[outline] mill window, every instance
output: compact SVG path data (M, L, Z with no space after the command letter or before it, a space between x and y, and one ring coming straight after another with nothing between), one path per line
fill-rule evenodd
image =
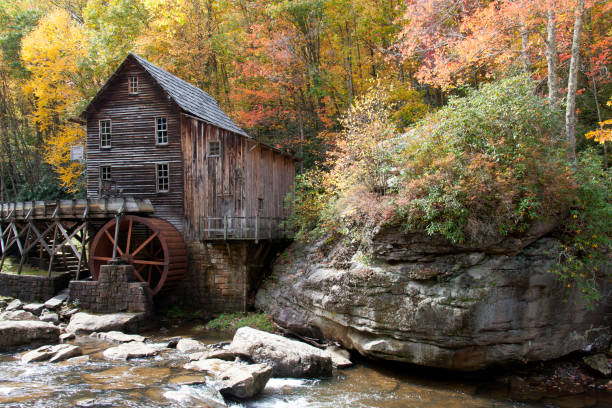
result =
M133 75L129 77L129 94L133 95L138 94L138 76L134 75Z
M111 172L111 167L109 166L103 166L101 167L100 168L100 179L104 181L109 181L112 179Z
M169 192L169 163L158 163L157 166L156 177L157 175L157 192Z
M209 145L209 152L208 157L219 157L220 155L220 142L218 141L210 141L208 147Z
M99 120L99 126L100 148L111 148L111 119Z
M263 198L259 198L258 201L258 211L261 212L263 211L264 207L264 202Z
M168 144L167 127L167 118L165 117L157 117L156 120L156 144L159 145L164 145Z

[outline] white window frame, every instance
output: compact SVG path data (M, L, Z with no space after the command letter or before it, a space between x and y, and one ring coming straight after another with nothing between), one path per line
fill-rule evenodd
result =
M167 116L157 116L159 117L155 117L155 139L156 145L160 146L164 146L168 145L168 123ZM165 119L165 129L159 129L158 126L158 119ZM165 141L161 142L159 142L159 138L160 132L165 132Z
M107 181L111 181L112 179L112 170L111 166L106 166L100 166L99 174L100 180ZM109 178L104 178L104 169L108 169Z
M168 193L170 189L170 167L168 162L160 162L155 164L155 169L156 189L158 193ZM161 165L166 165L167 173L166 177L167 179L167 188L165 189L160 189L160 180L159 169Z
M130 75L128 79L128 91L129 95L137 95L139 92L139 82L138 75ZM133 86L134 84L135 82L135 86Z
M112 120L110 119L100 119L99 122L99 145L101 149L110 149L112 146ZM103 121L104 122L108 122L109 126L108 127L108 133L103 134L108 136L108 144L104 143L105 139L103 139L102 126Z
M208 156L206 157L212 157L212 158L221 156L221 144L219 140L209 140L208 143ZM214 142L215 143L218 145L217 154L212 154L211 151L211 146Z

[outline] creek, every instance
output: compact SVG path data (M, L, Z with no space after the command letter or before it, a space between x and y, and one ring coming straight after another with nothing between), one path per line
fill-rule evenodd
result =
M611 407L612 397L608 394L585 394L549 397L545 395L533 396L510 395L507 387L492 380L486 375L454 373L425 369L410 365L386 363L357 359L355 367L334 371L333 377L326 379L304 379L274 378L269 381L263 393L254 399L246 401L226 401L230 407L260 408L277 407L346 408L369 407L391 408L428 407L470 408L483 407ZM206 393L204 385L184 385L202 378L201 374L182 369L188 358L174 350L168 350L153 358L114 362L106 361L101 354L103 350L113 345L87 336L79 336L72 342L81 346L90 357L89 361L78 363L21 363L18 358L25 349L0 354L0 405L14 407L43 407L52 408L80 406L85 407L196 407L199 393ZM155 330L144 334L154 343L175 336L191 337L208 344L231 339L231 333L209 331L198 325L180 325L167 330Z

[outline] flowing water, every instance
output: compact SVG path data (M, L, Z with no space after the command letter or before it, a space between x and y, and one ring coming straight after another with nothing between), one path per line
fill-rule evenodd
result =
M0 354L0 406L17 407L197 407L199 397L208 395L206 384L184 385L202 380L202 374L181 368L188 361L186 356L173 350L168 350L153 358L116 362L105 361L100 353L111 344L80 336L75 340L90 357L89 361L54 363L21 363L18 358L24 350ZM435 407L461 408L482 407L612 407L612 398L608 395L583 395L526 402L511 399L505 388L478 377L446 373L406 365L377 363L359 360L353 368L337 371L328 379L302 379L274 378L269 381L262 394L247 402L227 401L229 407L289 407L336 408L379 407L384 408ZM230 338L228 333L212 333L195 326L182 326L166 331L147 333L153 342L180 335L196 338L206 343L213 343Z

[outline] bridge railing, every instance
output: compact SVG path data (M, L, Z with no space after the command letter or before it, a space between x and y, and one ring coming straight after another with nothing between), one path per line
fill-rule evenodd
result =
M247 216L226 216L222 217L200 217L200 240L255 240L256 242L260 240L275 240L291 238L292 234L285 226L284 219L279 217Z

